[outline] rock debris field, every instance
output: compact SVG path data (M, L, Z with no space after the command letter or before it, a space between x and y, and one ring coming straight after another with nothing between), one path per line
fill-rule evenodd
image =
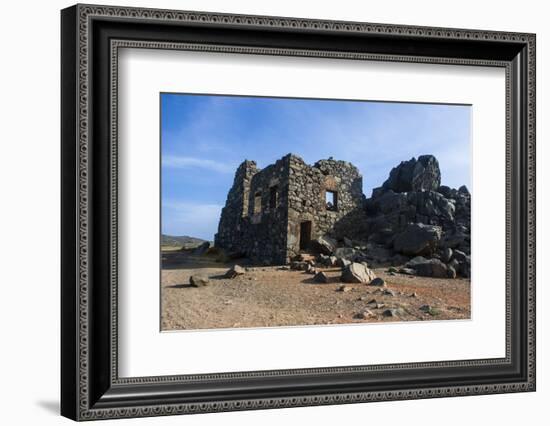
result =
M369 283L342 283L342 268L337 266L316 266L315 273L278 266L258 266L244 267L237 273L227 273L234 270L231 264L220 264L206 257L179 252L164 252L163 257L167 266L162 272L162 304L161 327L163 331L174 330L233 328L243 328L385 322L466 319L470 319L470 280L466 278L436 278L415 276L397 272L399 268L383 267L369 269L377 278ZM190 279L197 276L205 280L191 285ZM326 276L326 282L317 282L320 271Z

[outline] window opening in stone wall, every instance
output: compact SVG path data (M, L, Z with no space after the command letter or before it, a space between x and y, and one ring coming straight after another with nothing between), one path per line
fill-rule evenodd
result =
M326 199L326 209L330 211L336 211L338 206L337 205L338 201L337 192L333 191L327 191L329 190L325 191Z
M254 199L254 203L253 210L254 214L256 214L261 213L262 209L261 200L262 202L261 192L257 192L255 195Z
M269 207L272 209L276 208L277 206L278 188L279 187L275 185L270 188L270 192Z

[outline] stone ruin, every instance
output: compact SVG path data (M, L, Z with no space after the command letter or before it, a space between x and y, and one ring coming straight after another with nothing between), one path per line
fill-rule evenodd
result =
M238 167L221 216L214 244L233 256L245 256L257 262L269 265L285 264L305 253L317 253L319 262L330 265L350 262L402 266L400 272L428 276L441 277L470 276L470 194L465 185L456 190L442 185L438 160L433 155L425 155L403 162L391 170L389 177L380 187L373 190L370 199L365 197L362 190L362 177L357 168L348 162L335 160L331 158L309 165L296 155L289 154L273 164L259 170L254 161L245 161Z
M240 254L266 264L284 264L302 251L310 249L313 241L326 235L331 235L336 238L343 238L354 233L353 217L360 222L364 214L365 198L362 189L362 177L357 168L348 162L329 159L319 161L312 166L308 165L299 156L289 154L272 164L260 170L253 161L244 161L238 168L219 222L218 232L215 237L215 245L233 254Z

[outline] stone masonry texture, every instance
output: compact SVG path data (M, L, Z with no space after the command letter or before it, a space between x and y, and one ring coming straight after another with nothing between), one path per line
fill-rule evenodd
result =
M253 161L244 161L238 168L219 222L218 232L215 237L215 245L234 255L242 255L266 264L285 264L311 241L322 236L329 235L337 239L352 237L359 232L364 223L365 198L362 188L362 177L357 168L348 162L335 160L331 158L319 161L313 165L306 164L299 156L289 154L274 163L260 170Z

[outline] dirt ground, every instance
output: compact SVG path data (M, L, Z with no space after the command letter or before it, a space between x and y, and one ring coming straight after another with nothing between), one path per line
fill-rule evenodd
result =
M229 280L223 276L232 263L218 263L207 257L198 257L179 252L163 252L163 264L161 288L161 330L179 330L247 327L266 327L308 325L359 323L390 321L412 321L466 319L470 318L470 280L462 278L452 279L438 279L387 273L387 268L373 268L376 275L386 281L386 288L381 288L363 284L344 284L339 281L340 268L316 268L325 272L331 278L328 284L313 283L313 276L301 271L283 270L279 267L249 266L246 274ZM198 273L206 275L211 279L206 287L195 288L189 285L189 276ZM359 317L366 309L368 318ZM386 294L385 290L391 290L394 295ZM394 316L388 316L389 309L393 312ZM345 291L340 290L345 285Z

